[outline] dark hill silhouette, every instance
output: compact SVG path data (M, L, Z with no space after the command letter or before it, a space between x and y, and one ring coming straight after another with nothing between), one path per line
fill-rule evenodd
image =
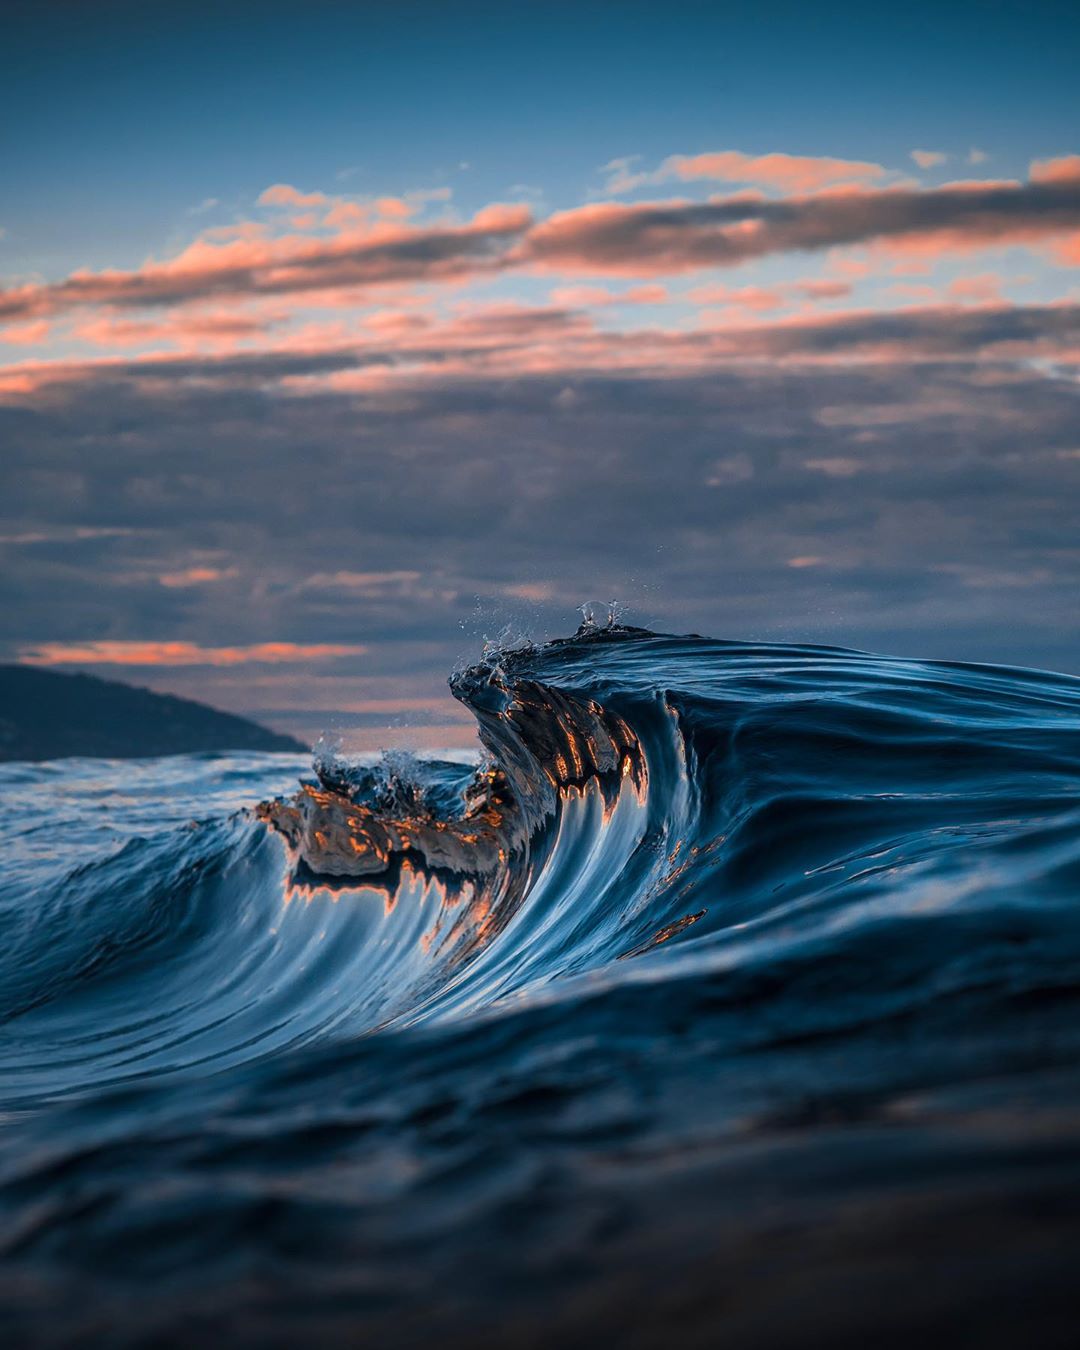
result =
M63 674L23 665L0 665L0 760L38 760L72 756L131 758L205 751L305 751L308 747L291 736L275 733L248 719L218 711L204 704L82 674Z

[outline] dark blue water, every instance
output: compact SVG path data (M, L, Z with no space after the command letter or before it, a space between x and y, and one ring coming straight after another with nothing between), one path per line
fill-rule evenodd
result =
M12 1345L536 1345L731 1346L1075 1345L1080 1269L1080 680L1041 672L884 658L830 648L753 645L588 626L570 640L489 655L450 683L476 716L485 750L480 765L390 758L376 764L212 755L130 763L74 760L0 767L0 1111L0 1324Z

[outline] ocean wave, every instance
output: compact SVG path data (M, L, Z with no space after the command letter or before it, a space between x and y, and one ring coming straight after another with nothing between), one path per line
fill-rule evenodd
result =
M656 1261L704 1232L693 1192L742 1194L743 1231L773 1165L786 1177L794 1210L857 1196L880 1214L893 1176L911 1174L940 1189L955 1157L935 1127L977 1121L969 1183L941 1223L961 1225L1001 1183L1000 1131L1038 1128L1060 1156L1073 1136L1080 950L1080 680L1044 672L887 658L837 649L663 636L611 622L588 622L570 639L489 652L450 684L476 717L482 749L476 764L395 757L364 764L323 753L297 789L295 764L274 756L184 758L147 764L9 766L0 771L0 815L13 855L0 887L0 1085L14 1125L0 1195L23 1234L17 1251L48 1290L54 1268L68 1281L125 1262L124 1298L153 1250L174 1250L174 1210L151 1199L165 1176L200 1247L200 1278L223 1280L222 1231L251 1259L272 1247L279 1279L295 1294L311 1276L298 1232L325 1255L310 1316L280 1334L345 1334L335 1309L370 1297L354 1261L359 1241L391 1307L409 1299L408 1251L429 1285L440 1273L480 1289L464 1265L495 1253L506 1214L523 1204L534 1227L519 1246L528 1261L554 1251L602 1269L611 1232L637 1234L621 1262L646 1262L646 1222L658 1223ZM148 1272L157 1302L132 1323L136 1341L183 1315ZM277 1344L268 1294L247 1291L245 1335ZM468 1338L452 1301L422 1329ZM78 1180L45 1215L56 1166ZM258 1225L277 1203L291 1224L272 1240ZM109 1198L83 1222L78 1206L89 1192ZM456 1227L452 1259L437 1243ZM57 1335L83 1325L72 1310ZM656 1184L668 1175L679 1207Z

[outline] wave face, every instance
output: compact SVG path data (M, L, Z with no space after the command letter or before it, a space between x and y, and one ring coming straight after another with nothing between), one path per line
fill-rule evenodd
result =
M0 1145L0 1310L26 1344L188 1345L228 1329L229 1344L353 1344L359 1328L380 1344L578 1344L604 1331L634 1345L713 1344L897 1344L930 1327L1004 1345L1035 1329L1044 1344L1073 1344L1076 1306L1068 1255L1080 1233L1080 680L1034 671L884 658L834 648L744 644L587 625L569 640L489 654L450 685L476 717L485 753L479 764L388 757L374 766L322 758L296 791L301 763L274 755L2 766L0 811L8 857L0 881L0 1106L8 1123Z

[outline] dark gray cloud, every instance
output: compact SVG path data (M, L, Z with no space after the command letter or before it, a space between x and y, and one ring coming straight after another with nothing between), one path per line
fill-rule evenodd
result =
M955 317L947 360L734 366L659 378L606 372L438 377L380 393L298 392L245 378L204 383L130 378L77 382L0 412L0 436L8 472L0 522L7 591L0 632L8 654L29 643L185 639L207 646L273 641L368 644L369 655L312 669L150 672L157 685L208 696L243 711L312 707L305 729L340 719L370 723L395 690L412 701L439 700L446 671L504 623L565 632L580 600L618 595L639 621L730 636L812 638L915 653L1080 668L1074 604L1080 581L1075 505L1080 491L1080 395L1074 383L1022 361L964 359L988 340L1011 341L1035 320L980 311ZM932 352L941 330L924 315L850 321L876 343L918 330ZM214 571L216 580L167 586L161 576ZM819 324L810 328L809 348L823 341Z
M519 257L546 265L641 275L659 275L739 263L777 253L814 251L891 239L936 238L941 244L968 247L1029 240L1080 227L1080 173L1052 181L955 185L932 189L851 190L778 200L746 196L696 203L595 205L561 213L535 226L522 244Z
M966 359L1007 347L1011 355L1058 356L1071 364L1080 338L1080 305L1063 303L1050 305L946 306L883 312L859 311L745 327L598 332L586 311L553 307L512 307L439 326L428 323L408 342L350 344L316 350L288 348L207 356L166 355L42 364L33 368L46 386L39 399L64 398L63 387L94 382L113 386L130 382L221 384L232 388L368 368L452 366L456 372L507 368L505 358L516 355L525 369L538 344L554 343L566 373L611 367L653 369L659 360L676 370L705 362L794 360L886 354L891 360ZM544 359L550 368L554 359L549 352Z

